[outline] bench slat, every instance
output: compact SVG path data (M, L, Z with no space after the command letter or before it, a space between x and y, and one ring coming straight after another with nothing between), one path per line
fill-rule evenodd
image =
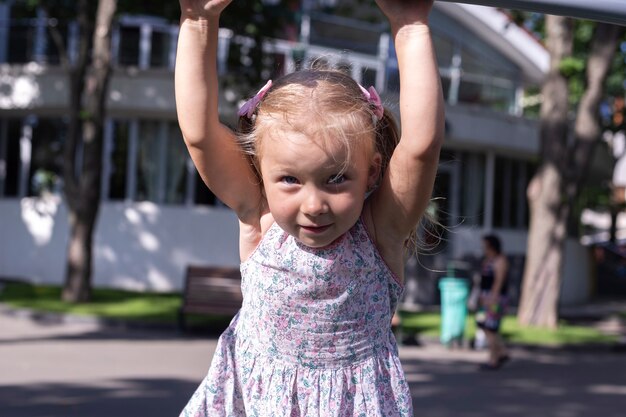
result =
M184 329L184 314L221 314L233 315L240 309L243 298L241 291L241 277L239 268L223 267L212 267L188 266L186 273L182 304L179 311L179 325Z

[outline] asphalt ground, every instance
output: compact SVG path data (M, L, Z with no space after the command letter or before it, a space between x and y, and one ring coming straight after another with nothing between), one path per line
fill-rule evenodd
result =
M207 371L216 342L216 336L205 333L181 335L171 331L103 327L90 321L65 323L26 317L19 317L0 312L0 417L76 417L133 416L170 417L178 414ZM511 417L544 416L567 417L622 417L626 415L626 354L607 350L569 350L516 348L512 350L513 360L499 371L477 371L477 365L486 358L486 353L466 350L449 350L435 343L427 343L420 347L400 347L400 355L413 396L415 415L425 417Z

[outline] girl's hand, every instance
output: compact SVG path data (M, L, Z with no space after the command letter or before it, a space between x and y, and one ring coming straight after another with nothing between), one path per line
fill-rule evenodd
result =
M199 20L218 17L221 13L233 0L179 0L181 11L181 21L185 19Z
M378 6L388 19L393 29L398 29L403 26L415 24L428 24L428 16L433 5L433 0L375 0Z

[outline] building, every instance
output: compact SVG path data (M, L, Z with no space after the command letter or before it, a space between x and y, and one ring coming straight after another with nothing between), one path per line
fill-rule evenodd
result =
M108 96L109 119L106 125L102 203L95 239L94 285L165 291L181 288L185 266L189 264L238 265L236 219L232 212L219 204L201 182L186 153L176 121L173 87L173 69L178 27L162 19L144 16L123 16L118 19L113 36L115 68ZM440 222L447 228L445 249L437 256L424 257L425 269L408 275L407 303L432 298L433 278L446 268L446 261L479 254L481 234L489 230L501 234L508 254L523 255L526 249L527 212L525 191L538 151L537 121L524 116L524 91L539 84L548 65L548 54L530 34L511 23L506 15L492 8L438 2L430 18L447 105L447 137L436 185L434 208ZM61 283L63 279L68 228L66 211L59 193L60 153L64 138L67 77L58 64L58 56L47 34L46 25L52 23L40 12L37 18L29 17L10 1L0 2L0 20L10 24L0 27L0 236L0 276L26 277L37 282ZM398 77L393 47L383 24L358 22L310 10L303 14L297 39L273 39L263 46L281 63L276 72L290 71L313 62L343 67L364 85L375 85L387 103L397 103ZM575 302L587 296L584 252L575 243L568 243L569 259L581 263L566 265L565 302ZM233 69L229 55L240 54L240 63L251 46L251 40L225 29L220 31L219 70L224 74ZM221 100L224 120L232 120L237 105L236 94L224 88ZM76 48L76 27L72 22L62 23L69 52ZM425 273L432 278L418 278Z

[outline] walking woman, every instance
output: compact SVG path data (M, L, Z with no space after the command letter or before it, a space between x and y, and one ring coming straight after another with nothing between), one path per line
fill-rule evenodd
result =
M509 359L509 355L499 332L501 321L507 302L508 281L507 283L508 267L507 258L502 254L501 241L496 235L485 235L483 239L483 245L484 257L481 267L480 296L476 319L477 326L484 331L487 339L489 351L489 360L479 367L483 370L497 370Z

